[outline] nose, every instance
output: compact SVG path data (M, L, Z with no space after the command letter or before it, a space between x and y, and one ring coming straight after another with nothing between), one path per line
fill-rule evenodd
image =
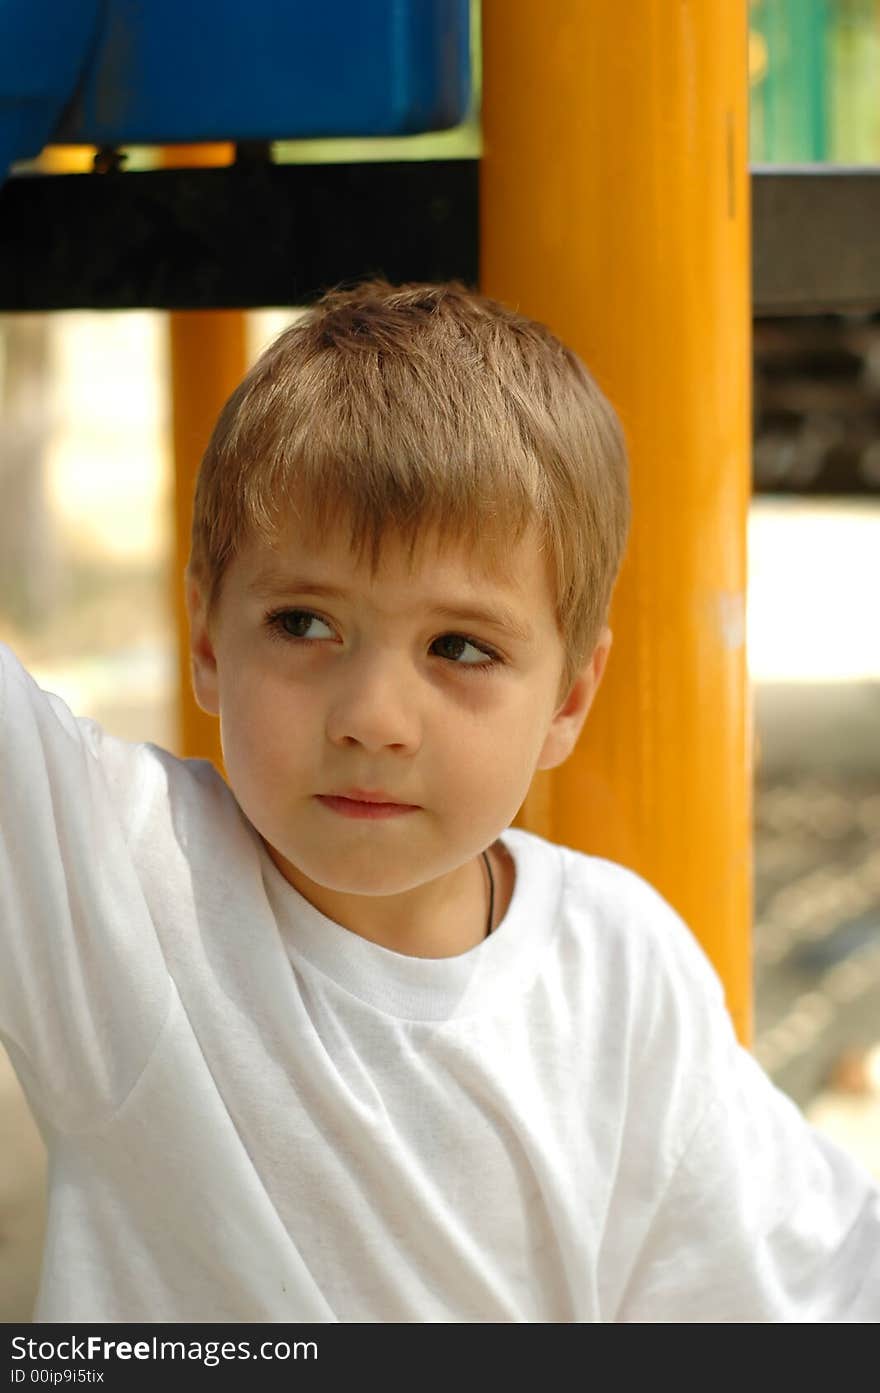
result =
M328 738L336 744L356 743L369 750L393 748L403 752L415 752L421 741L421 724L412 673L405 673L405 660L375 649L370 652L363 651L345 663L329 703L326 726Z

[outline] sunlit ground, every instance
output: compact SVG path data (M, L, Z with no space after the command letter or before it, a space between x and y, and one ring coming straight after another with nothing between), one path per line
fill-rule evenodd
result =
M841 775L876 782L880 767L880 498L842 499L758 497L752 504L749 526L748 659L755 690L757 729L762 760L785 771L834 766ZM803 956L812 936L821 948L836 920L849 921L864 940L821 975L822 991L805 986L757 1043L759 1057L767 1069L779 1069L791 1051L808 1050L833 1023L834 1012L852 1012L850 1001L874 1002L880 969L880 903L877 847L878 796L869 793L850 800L838 789L814 800L830 856L839 836L857 836L860 817L865 849L845 886L838 867L826 875L821 863L789 889L783 884L779 893L790 901L775 922L766 923L756 947L756 971L766 973L791 946L774 940L790 937L792 926L802 919ZM872 1048L844 1052L831 1080L806 1106L807 1115L880 1177L880 1019ZM781 786L777 799L798 797ZM773 850L787 854L783 836Z
M749 523L748 648L750 671L755 682L842 683L880 680L880 498L836 499L760 496L753 500ZM880 726L876 737L880 748Z

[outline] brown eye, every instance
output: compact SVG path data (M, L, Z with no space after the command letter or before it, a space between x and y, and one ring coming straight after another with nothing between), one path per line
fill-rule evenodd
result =
M501 658L492 650L463 635L455 634L446 634L435 640L435 645L442 645L447 648L447 652L440 655L449 659L452 664L462 668L483 670L490 670L501 663ZM458 662L464 650L469 648L482 656L482 661L472 661Z
M329 629L328 623L312 612L301 609L288 609L273 612L265 616L264 622L272 635L284 639L299 640L306 643L318 641L315 637L306 637L308 629L314 624L322 624Z
M436 641L437 645L445 647L446 651L443 656L454 659L461 656L461 653L467 645L467 641L461 636L455 635L444 635Z
M286 633L293 637L303 638L314 617L305 611L296 610L284 612L277 616L279 627Z

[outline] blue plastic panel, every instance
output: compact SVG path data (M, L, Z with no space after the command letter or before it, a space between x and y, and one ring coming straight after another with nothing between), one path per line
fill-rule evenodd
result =
M404 134L447 128L464 120L470 99L469 0L248 0L105 0L105 21L70 109L55 136L75 143L122 144L212 140L263 140L306 137Z
M11 162L35 157L48 141L105 145L408 134L451 127L465 119L470 101L469 0L247 0L69 0L0 0L0 180Z
M98 0L0 0L0 179L12 161L36 157L47 141L64 103L73 90L95 37L98 17Z

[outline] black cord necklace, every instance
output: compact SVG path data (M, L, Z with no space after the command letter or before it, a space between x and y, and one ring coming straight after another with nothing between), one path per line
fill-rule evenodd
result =
M486 938L491 934L493 926L494 902L494 879L488 855L485 850L482 854L486 867L489 878L490 894L488 920L485 936Z

